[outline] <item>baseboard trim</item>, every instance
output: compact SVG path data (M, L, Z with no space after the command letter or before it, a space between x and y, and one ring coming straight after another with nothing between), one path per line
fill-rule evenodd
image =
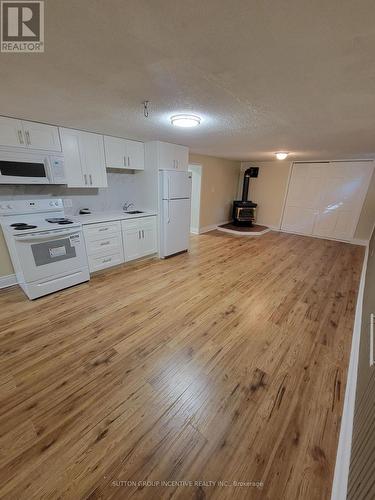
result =
M352 239L350 242L350 243L362 246L368 246L369 244L369 240L356 239Z
M190 233L195 234L200 234L199 228L192 228L191 226L190 231Z
M281 228L275 230L288 234L293 234L301 236L309 237L313 238L326 240L331 241L336 241L351 244L363 246L368 246L369 242L368 240L356 239L346 240L326 237L322 236L312 235L301 233L290 231Z
M12 286L17 284L17 279L15 274L11 274L13 275L9 275L0 277L0 289Z
M354 416L357 378L361 331L363 298L369 249L367 244L362 270L359 287L356 308L351 349L344 402L336 460L332 490L331 500L341 500L347 498L347 491L349 474Z

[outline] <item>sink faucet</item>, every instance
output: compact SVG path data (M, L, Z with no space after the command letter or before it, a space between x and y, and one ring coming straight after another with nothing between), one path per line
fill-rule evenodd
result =
M134 208L134 204L133 203L129 203L125 202L123 206L123 210L126 211L128 211L132 205Z

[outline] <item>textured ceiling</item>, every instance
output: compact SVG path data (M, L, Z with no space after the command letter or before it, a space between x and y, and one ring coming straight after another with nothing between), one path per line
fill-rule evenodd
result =
M268 160L276 150L290 150L294 159L350 158L375 156L375 5L374 1L332 0L133 0L46 0L46 52L42 54L0 54L0 114L20 117L143 140L158 139L188 145L193 152L243 160ZM193 130L171 128L169 115L189 110L203 117L202 125ZM147 98L150 102L150 118L143 118L142 102Z

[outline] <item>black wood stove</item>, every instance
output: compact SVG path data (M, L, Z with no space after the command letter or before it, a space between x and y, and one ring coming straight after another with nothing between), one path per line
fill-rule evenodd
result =
M256 212L257 204L252 202L253 201L248 201L249 179L252 177L257 177L259 169L258 167L251 167L245 171L243 185L242 200L234 200L233 205L232 215L234 224L240 226L246 226L251 227L256 220Z

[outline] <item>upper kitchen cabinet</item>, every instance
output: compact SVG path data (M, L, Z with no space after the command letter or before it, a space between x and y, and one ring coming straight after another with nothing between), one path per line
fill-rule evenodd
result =
M109 168L115 168L133 170L144 170L144 144L141 142L108 136L104 136L104 142L106 162L106 166Z
M23 133L22 121L20 120L9 118L4 117L0 117L0 142L1 146L20 147L26 147L26 142Z
M22 124L27 147L34 149L38 149L52 151L61 151L61 145L59 136L58 127L53 126L34 122L29 122L23 121Z
M157 141L158 161L159 169L173 170L177 170L188 171L188 161L189 151L187 147L168 143L162 142Z
M60 128L60 132L62 144L62 149L64 154L67 183L68 187L87 187L91 188L98 187L107 187L107 178L105 164L105 159L103 141L103 136L93 133L70 129Z
M4 117L0 117L0 145L7 147L17 147L42 150L51 151L61 151L61 146L58 127L35 122L31 122Z

